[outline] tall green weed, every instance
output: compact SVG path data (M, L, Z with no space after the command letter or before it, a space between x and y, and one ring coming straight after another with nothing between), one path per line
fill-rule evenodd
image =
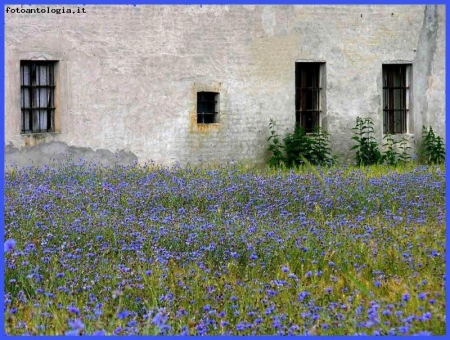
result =
M335 163L335 158L331 155L331 151L329 139L329 134L320 127L316 127L312 134L306 134L304 129L298 125L295 128L294 132L287 135L281 143L279 135L275 132L275 121L271 118L269 125L269 129L271 134L268 139L269 145L268 150L272 155L268 162L271 167L280 167L283 165L289 168L297 167L305 164L318 165L331 165Z
M423 163L428 165L437 164L441 164L445 162L445 146L442 137L436 135L431 127L427 128L423 125L422 133L422 137L419 143L418 152L419 163Z

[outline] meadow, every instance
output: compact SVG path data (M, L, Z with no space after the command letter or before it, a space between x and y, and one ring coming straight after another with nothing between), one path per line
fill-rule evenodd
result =
M5 239L15 239L15 248L5 253L4 267L5 299L4 313L6 333L10 335L305 335L445 335L445 251L445 166L418 166L407 164L400 167L373 166L365 168L339 167L292 170L256 169L243 166L191 167L124 166L101 167L84 163L56 168L10 170L5 175L4 207Z

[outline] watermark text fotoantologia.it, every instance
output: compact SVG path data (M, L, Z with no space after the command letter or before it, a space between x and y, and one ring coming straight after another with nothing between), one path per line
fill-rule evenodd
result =
M36 14L34 13L43 14L79 14L86 13L85 7L69 8L64 7L60 8L41 7L33 8L29 8L11 7L7 6L5 10L7 12L5 13L22 14Z

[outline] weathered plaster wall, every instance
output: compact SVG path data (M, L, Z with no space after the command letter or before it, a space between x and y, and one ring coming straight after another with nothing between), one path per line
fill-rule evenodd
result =
M445 24L445 11L439 10L439 6L427 6L425 10L418 46L414 63L414 88L413 97L416 99L414 109L415 133L416 140L421 137L422 126L432 126L436 133L441 136L445 136L445 100L442 98L445 93Z
M351 132L356 116L371 117L377 125L378 137L382 138L381 76L382 64L390 62L412 62L414 75L413 102L415 122L410 130L412 143L415 130L422 124L432 124L440 135L444 137L445 71L445 6L156 6L84 6L87 14L6 14L6 94L5 141L9 148L6 157L7 165L22 155L44 155L45 145L38 148L32 145L60 142L72 147L121 152L142 163L152 160L159 164L196 163L200 160L223 162L243 160L262 162L266 157L269 118L275 118L280 134L293 130L295 119L295 61L322 61L326 63L325 103L322 124L331 134L333 150L344 160L350 158ZM58 60L58 113L57 132L41 136L21 134L19 61L26 59ZM205 128L196 124L196 94L198 90L220 92L220 122Z
M20 168L30 166L41 168L47 166L57 167L68 162L76 164L81 164L86 163L107 166L112 166L117 164L126 166L138 163L137 157L130 152L119 151L114 153L108 150L102 149L93 150L88 148L70 146L61 142L52 142L50 143L41 143L31 147L24 148L20 151L15 147L8 145L5 149L5 157L8 161L6 165L6 169L12 166Z

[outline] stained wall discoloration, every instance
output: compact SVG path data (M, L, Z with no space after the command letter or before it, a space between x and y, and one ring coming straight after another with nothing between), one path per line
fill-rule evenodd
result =
M207 134L214 131L218 131L226 120L226 114L225 114L227 106L226 93L226 89L222 89L222 84L217 82L211 82L208 84L194 83L190 94L189 109L190 124L189 127L190 132L194 134L198 133L201 134ZM215 123L203 124L197 123L197 92L210 92L219 93L219 111L216 117Z
M57 167L68 163L68 162L77 164L86 163L107 166L111 166L117 164L126 166L138 163L138 158L130 152L126 152L122 150L115 153L103 149L93 150L89 148L82 148L70 146L61 142L47 142L19 149L11 145L5 146L5 169L7 170L13 167L18 167L20 168L30 166L41 168L47 165Z
M440 100L438 94L445 91L445 83L438 80L442 77L445 77L445 24L444 26L445 17L443 12L439 10L439 6L433 5L429 5L424 9L423 22L420 33L417 50L413 66L414 75L413 94L418 100L414 101L414 127L416 139L420 138L422 131L422 126L432 126L436 133L441 136L445 136L445 113L445 101Z
M143 164L151 160L159 164L194 163L201 161L226 162L244 160L262 162L267 159L268 126L270 118L276 119L279 134L293 131L295 120L295 61L325 61L324 94L322 124L331 134L333 153L340 155L343 161L351 159L351 131L357 116L373 118L378 140L382 140L382 64L398 61L412 63L414 75L411 117L414 121L408 135L413 145L417 134L417 128L423 124L432 124L439 135L445 137L445 6L99 6L85 6L86 14L61 15L47 14L6 14L5 38L6 88L5 144L15 147L6 156L8 160L26 154L27 149L39 143L39 150L58 142L84 150L107 150L113 154L127 152ZM19 60L35 59L58 60L58 130L41 138L21 135ZM220 92L220 110L218 123L206 126L196 124L196 91L200 89Z

